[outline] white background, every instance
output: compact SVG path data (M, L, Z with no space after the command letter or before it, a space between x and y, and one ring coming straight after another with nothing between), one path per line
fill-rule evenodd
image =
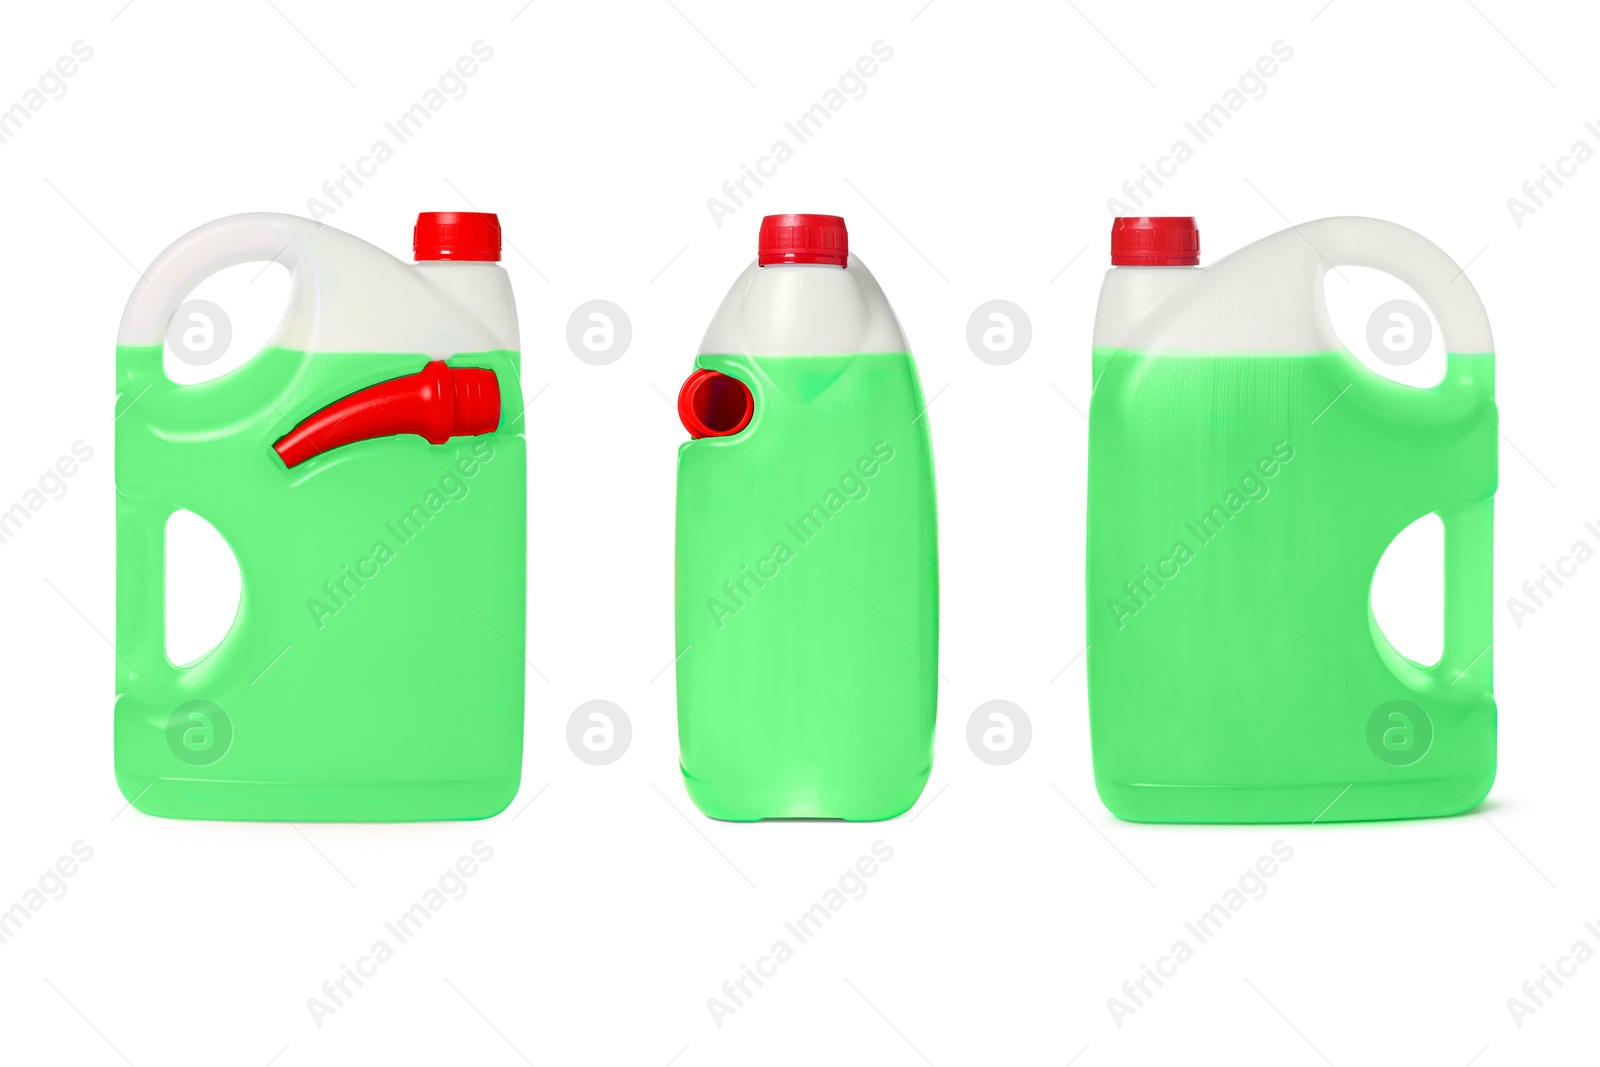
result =
M0 39L0 107L10 107L79 39L94 55L0 150L6 360L0 396L0 510L18 502L78 439L95 454L0 552L5 730L0 737L0 910L13 905L79 840L94 854L0 951L0 1060L10 1063L918 1064L1311 1063L1497 1064L1593 1060L1600 962L1587 964L1518 1028L1505 1002L1599 923L1592 662L1599 563L1516 626L1504 602L1600 521L1593 481L1597 163L1587 164L1519 227L1505 202L1581 138L1598 148L1593 16L1576 5L1345 0L1213 5L986 3L463 2L356 10L300 0L222 4L105 1L9 9ZM415 212L472 207L501 215L525 340L531 475L529 654L528 726L523 791L505 815L487 822L403 826L191 824L126 811L111 774L113 558L112 359L117 320L140 267L191 226L244 209L297 212L481 38L494 57L327 222L407 257ZM1411 225L1469 267L1496 329L1503 435L1496 554L1501 777L1480 811L1453 819L1378 825L1159 827L1118 823L1098 803L1091 778L1083 674L1082 531L1089 339L1114 196L1281 39L1294 55L1144 209L1199 217L1207 261L1298 220L1366 213ZM888 824L715 824L693 810L676 775L671 574L676 391L716 302L753 253L761 214L835 211L894 302L919 359L930 406L942 514L943 674L934 777L916 810ZM705 204L880 39L894 55L816 138L719 228ZM719 1029L705 1005L880 839L894 855L831 923ZM428 927L319 1028L306 1005L481 838L494 856ZM1137 1013L1114 1024L1108 1002L1280 839L1294 858ZM580 763L564 742L567 715L594 697L617 701L633 720L633 747L609 767ZM1032 749L1005 768L979 762L964 740L972 709L1002 697L1031 715ZM1031 315L1033 346L1008 367L981 363L964 341L971 310L999 297ZM621 360L591 367L566 348L567 316L595 297L625 307L635 334Z

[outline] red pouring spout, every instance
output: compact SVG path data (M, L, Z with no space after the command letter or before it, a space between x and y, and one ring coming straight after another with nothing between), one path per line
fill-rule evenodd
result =
M376 384L340 399L306 418L272 447L290 469L315 456L358 441L401 434L418 434L433 444L443 444L453 436L481 435L494 431L500 422L501 402L496 372L480 368L449 368L444 362L431 360L420 372Z

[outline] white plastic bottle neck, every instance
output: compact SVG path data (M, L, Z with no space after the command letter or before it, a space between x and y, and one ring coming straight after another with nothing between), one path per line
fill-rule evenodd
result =
M699 347L702 354L798 355L842 355L909 351L903 333L882 289L862 262L851 254L846 267L813 263L776 263L763 267L753 260L728 291Z
M1119 347L1126 344L1134 329L1154 308L1182 287L1195 279L1204 268L1193 266L1114 266L1107 271L1102 287L1095 320L1094 343L1096 348Z
M439 259L415 262L414 266L421 277L457 304L488 331L502 348L520 350L519 331L509 275L497 261Z

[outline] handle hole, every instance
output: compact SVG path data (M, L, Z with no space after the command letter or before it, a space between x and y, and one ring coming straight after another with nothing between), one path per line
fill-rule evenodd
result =
M230 546L210 522L191 512L179 509L169 517L166 527L165 552L165 578L166 654L172 665L190 667L215 649L223 640L236 619L240 602L241 580L238 562Z
M1397 277L1369 267L1341 266L1324 277L1324 294L1330 323L1339 340L1368 370L1398 383L1419 388L1430 388L1443 380L1447 364L1442 332L1431 310L1414 290Z
M1377 565L1371 589L1372 612L1380 630L1396 651L1420 666L1432 666L1442 658L1444 637L1444 529L1438 514L1427 514L1407 526L1390 543Z
M287 269L277 262L256 262L227 267L204 279L170 315L165 338L162 364L167 377L176 384L193 385L219 378L242 365L262 349L278 330L289 301L292 280Z

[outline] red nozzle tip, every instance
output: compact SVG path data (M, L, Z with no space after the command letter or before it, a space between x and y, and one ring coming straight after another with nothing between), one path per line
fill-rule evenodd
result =
M848 237L844 219L838 216L814 214L784 214L764 216L759 230L758 265L763 266L784 263L816 263L845 267L848 259Z
M680 420L693 439L729 436L742 432L749 424L754 414L753 396L748 386L737 378L710 369L698 369L686 380L680 391L677 404Z
M451 368L450 373L454 395L452 436L474 436L493 432L498 426L501 415L501 398L495 371L481 368Z
M497 214L474 212L423 212L418 215L413 238L414 258L418 261L451 260L498 262L501 258L502 234Z
M1114 220L1111 236L1112 265L1117 266L1198 266L1200 249L1198 228L1193 217L1119 217Z

